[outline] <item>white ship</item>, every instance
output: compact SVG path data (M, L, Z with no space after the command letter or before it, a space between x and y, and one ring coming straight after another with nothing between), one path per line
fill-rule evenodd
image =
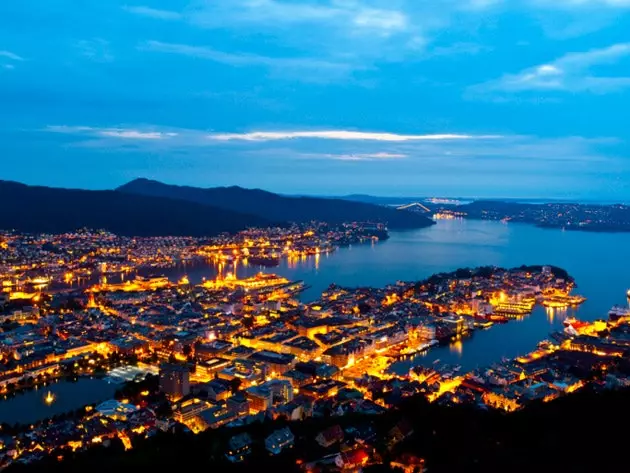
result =
M630 316L630 308L621 306L613 306L610 310L608 314L609 318L614 320L618 319L622 317Z

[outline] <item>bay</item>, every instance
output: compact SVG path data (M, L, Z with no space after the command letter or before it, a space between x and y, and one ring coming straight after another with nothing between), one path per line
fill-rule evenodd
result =
M575 278L578 285L576 292L587 297L587 301L573 313L565 311L548 311L538 306L530 316L504 324L498 324L486 330L477 330L470 336L447 345L433 348L426 353L395 364L394 371L404 373L414 364L428 365L438 360L443 363L458 364L466 371L529 352L552 331L561 329L563 319L572 314L582 320L605 319L612 305L627 305L626 292L630 285L630 235L622 233L597 233L538 228L533 225L471 220L439 220L435 226L412 231L390 232L390 240L372 244L354 245L332 253L293 261L283 260L277 268L238 265L221 268L199 263L185 264L160 272L172 279L178 279L186 275L193 284L215 277L220 272L235 271L238 277L249 277L261 271L277 273L292 280L302 280L310 287L301 296L303 301L313 301L332 283L350 287L365 286L381 287L399 280L410 281L423 279L433 274L468 267L490 265L513 267L522 265L549 264L564 268ZM0 402L0 422L31 422L111 397L116 387L101 380L80 379L77 383L58 382L49 387L58 400L49 407L42 402L47 388L27 392Z
M460 364L464 370L486 366L505 357L512 358L535 349L538 342L547 338L551 331L561 329L563 319L572 314L582 320L605 319L612 305L627 305L626 292L630 285L630 235L623 233L599 233L540 228L526 224L461 219L457 220L438 220L437 225L413 231L390 232L390 240L373 244L354 245L317 258L311 257L293 263L285 260L277 268L245 267L228 268L223 271L235 271L239 277L248 277L260 271L277 273L293 280L302 280L311 287L301 296L304 301L313 301L332 283L350 287L365 286L381 287L399 280L410 281L423 279L433 274L468 267L491 265L511 268L522 265L549 264L564 268L575 278L578 286L575 292L587 296L587 301L574 313L563 311L547 311L539 306L529 317L475 332L472 336L448 346L437 347L409 362L398 365L396 371L404 371L413 363L429 364L437 360L451 364ZM216 275L216 268L191 266L178 268L172 277L187 275L193 283Z

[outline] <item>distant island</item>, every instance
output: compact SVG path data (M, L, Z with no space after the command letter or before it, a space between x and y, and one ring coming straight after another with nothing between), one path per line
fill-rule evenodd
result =
M202 237L235 232L254 227L262 228L309 222L314 220L335 224L347 222L369 222L383 224L392 229L411 229L429 226L434 223L429 217L378 205L334 199L286 197L268 192L237 187L202 188L172 186L145 179L137 179L115 190L102 191L31 186L9 181L0 181L0 198L5 204L0 215L0 229L34 233L57 233L70 232L82 228L97 228L127 236L189 236Z
M441 199L422 197L381 197L355 194L342 197L345 199L385 206L427 215L437 215L437 218L460 218L518 222L532 224L542 228L557 228L567 230L598 232L630 232L630 205L622 204L599 204L591 203L549 202L534 203L511 200L489 200Z
M436 209L440 212L454 213L463 217L473 219L496 220L534 224L538 227L597 232L630 232L630 206L620 204L610 205L604 205L564 203L531 204L512 202L490 201L477 201L468 204L460 205L441 205Z

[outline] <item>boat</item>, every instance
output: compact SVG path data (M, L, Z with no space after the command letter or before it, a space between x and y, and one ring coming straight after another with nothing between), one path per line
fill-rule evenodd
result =
M36 277L28 279L27 282L28 284L37 285L46 285L50 283L52 278L44 276L40 276L42 277Z
M583 327L590 325L590 322L586 322L578 320L573 317L569 317L563 321L565 327L564 332L573 334Z
M483 329L488 328L494 325L494 322L489 320L481 320L479 321L475 321L474 323L474 327Z
M572 325L577 322L577 319L574 317L567 317L563 322L564 326L567 326Z
M534 304L526 302L505 302L497 305L494 309L494 313L502 315L511 318L519 316L527 315L531 313Z
M488 316L488 319L493 322L502 323L507 323L509 319L506 316L498 314L492 314Z
M566 308L570 306L577 306L583 303L586 299L585 297L578 295L554 295L556 296L545 297L542 303L543 306L551 308Z
M622 317L630 316L630 308L625 307L616 305L611 308L608 314L610 320L617 320Z

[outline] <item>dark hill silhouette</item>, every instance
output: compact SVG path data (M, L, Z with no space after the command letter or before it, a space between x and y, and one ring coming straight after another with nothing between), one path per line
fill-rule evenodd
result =
M111 191L97 191L29 186L11 181L0 181L0 201L4 204L0 212L0 229L13 229L25 232L46 232L55 233L71 231L85 227L90 228L105 229L118 234L133 236L211 236L223 232L235 232L251 226L270 226L271 222L261 217L236 212L203 204L161 197L156 197Z
M283 196L258 189L247 189L239 187L198 188L194 187L170 185L147 179L136 179L116 189L125 193L174 198L218 207L234 211L254 214L271 221L286 221L301 222L315 220L337 223L352 221L367 221L387 223L390 229L405 229L427 227L435 222L421 215L372 204L338 199Z
M534 403L519 412L505 415L495 411L488 412L468 406L446 407L429 403L421 397L406 398L399 407L377 416L357 415L322 417L290 422L280 420L253 424L244 427L211 429L197 435L181 433L169 434L161 433L146 440L133 440L133 450L125 451L120 442L109 447L93 447L82 453L64 452L65 460L60 462L54 454L31 464L14 464L6 472L47 473L62 473L108 471L203 471L229 471L233 473L259 471L305 472L300 463L319 458L338 450L338 446L321 452L314 439L319 432L332 426L355 427L370 425L376 435L375 445L385 462L406 453L412 453L426 459L427 470L432 473L493 473L628 472L627 439L622 428L630 419L630 410L626 407L630 391L626 390L597 392L587 390L547 403ZM223 457L229 437L248 431L254 440L253 453L244 463L232 464ZM264 450L263 439L273 431L285 425L289 426L296 438L295 446L274 457ZM403 419L415 433L388 452L384 440L391 428Z

